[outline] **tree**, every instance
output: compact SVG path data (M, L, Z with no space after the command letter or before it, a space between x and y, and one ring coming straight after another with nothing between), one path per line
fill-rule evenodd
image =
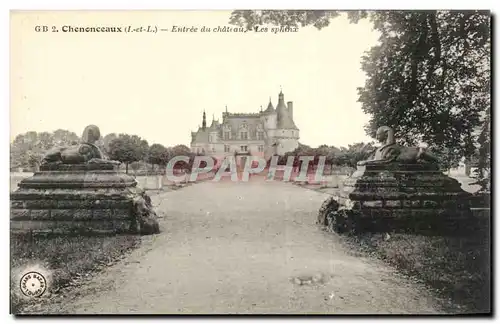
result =
M135 162L130 163L130 166L134 172L136 174L138 170L139 170L141 166L141 162L137 161L133 161Z
M474 184L479 184L481 187L480 191L485 192L490 192L491 176L491 131L490 133L491 121L490 119L491 117L489 109L484 116L485 120L484 124L480 131L479 137L479 141L480 145L476 156L477 160L477 168L475 172L475 176L478 181Z
M367 75L366 83L358 92L363 111L372 117L365 129L373 138L379 126L387 125L394 129L401 144L410 145L426 142L432 150L444 152L447 160L445 164L452 165L462 157L471 157L479 146L483 161L490 161L490 150L485 148L490 144L486 140L480 141L478 130L483 134L489 134L488 118L490 106L490 12L468 11L351 11L346 14L353 24L362 19L369 19L380 34L380 44L371 48L362 59L362 69ZM319 29L329 25L330 20L342 14L337 11L307 11L287 10L277 11L264 10L260 11L233 11L229 22L251 29L258 25L269 24L285 26L314 26ZM482 164L480 168L489 168L489 162Z
M36 168L40 163L44 153L48 150L54 147L62 147L74 144L78 141L78 136L74 133L66 130L58 129L52 133L44 132L39 133L32 131L23 134L19 134L10 145L11 161L11 169L24 168Z
M103 143L104 151L107 153L109 150L109 145L114 139L118 138L117 134L115 133L110 133L103 137Z
M359 161L367 160L369 158L371 154L373 154L376 149L373 144L374 143L356 143L354 144L349 146L348 150L348 154L350 154L350 162L349 166L350 166L355 168L356 166Z
M171 148L172 152L172 157L177 156L189 156L191 152L191 150L185 145L179 144L181 145L177 145Z
M167 148L160 144L153 144L149 149L147 156L147 162L151 164L153 169L154 169L154 165L161 165L163 166L167 164L169 159L169 152Z
M29 151L27 155L27 162L29 167L35 172L37 171L40 164L42 160L43 155L39 152L35 151Z
M334 163L338 165L344 166L348 166L356 169L357 162L368 159L375 149L373 143L364 143L356 143L348 146L348 148L342 147L336 155L334 159Z
M120 134L117 138L112 140L109 144L109 149L108 153L110 159L119 161L126 164L126 173L128 173L128 167L129 163L130 163L144 159L148 150L148 145L147 141L143 140L138 136L136 135Z
M167 147L165 151L163 153L161 157L162 163L161 165L164 167L166 167L166 166L170 160L171 159L174 157L174 152L173 148Z
M77 134L63 129L59 129L53 132L53 140L54 146L59 146L61 147L71 145L78 142L79 138Z
M330 163L330 168L333 172L333 166L336 164L338 164L337 161L338 156L341 154L341 149L334 146L330 146L327 152L327 156L326 160L329 165Z

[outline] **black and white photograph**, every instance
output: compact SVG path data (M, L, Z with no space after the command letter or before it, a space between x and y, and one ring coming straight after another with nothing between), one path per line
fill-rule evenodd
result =
M492 11L484 9L407 10L369 9L98 10L15 10L9 12L10 182L9 205L10 315L492 315L492 178Z

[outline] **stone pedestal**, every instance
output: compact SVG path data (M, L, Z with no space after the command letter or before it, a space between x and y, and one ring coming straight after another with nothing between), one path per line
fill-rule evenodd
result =
M159 232L156 216L152 208L150 199L142 189L137 187L137 183L132 176L119 172L116 165L108 164L57 164L42 166L41 171L19 183L19 188L11 194L11 217L10 224L12 232L61 233L138 233L147 234Z
M461 189L460 183L456 180L445 175L433 164L395 164L359 166L356 172L350 177L344 181L342 190L338 196L325 201L320 211L318 222L323 225L329 226L333 231L342 232L434 232L471 230L477 220L471 220L472 214L469 207L469 200L470 194Z

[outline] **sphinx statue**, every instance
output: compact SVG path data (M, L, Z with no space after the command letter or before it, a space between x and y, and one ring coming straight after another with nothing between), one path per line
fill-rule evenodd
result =
M358 162L357 166L376 165L380 165L392 163L394 162L404 164L433 163L438 163L438 159L421 147L404 147L397 144L394 137L394 133L393 129L387 126L382 126L377 129L376 136L377 139L382 145L373 152L368 160Z
M110 164L120 164L120 162L107 159L101 151L95 144L100 137L100 131L98 127L94 125L89 125L84 130L80 144L76 143L70 146L51 149L45 155L42 161L42 165L53 164L83 164L87 163Z
M367 160L358 162L358 169L342 182L342 190L324 202L318 214L318 223L330 230L340 233L357 233L370 232L387 233L392 232L454 235L458 233L465 233L475 228L484 221L474 217L470 209L470 194L462 189L459 181L446 175L439 166L438 159L423 148L401 146L396 143L393 130L389 127L384 126L377 129L376 138L381 144Z
M119 233L154 234L160 231L157 214L154 210L151 199L143 188L139 187L136 178L123 172L117 167L121 162L109 160L96 144L100 137L99 127L90 125L85 128L80 143L73 143L69 146L50 150L45 155L39 172L35 172L33 176L23 179L18 185L18 189L11 194L11 227L17 231L29 233L50 233L72 235L76 233L85 234L109 234L114 235Z

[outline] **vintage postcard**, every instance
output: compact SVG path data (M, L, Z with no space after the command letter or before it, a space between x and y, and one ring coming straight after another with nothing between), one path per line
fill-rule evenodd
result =
M281 315L398 314L491 314L490 232L491 130L491 13L487 11L280 10L20 11L10 12L10 313L15 314L129 315L144 314L277 314Z

